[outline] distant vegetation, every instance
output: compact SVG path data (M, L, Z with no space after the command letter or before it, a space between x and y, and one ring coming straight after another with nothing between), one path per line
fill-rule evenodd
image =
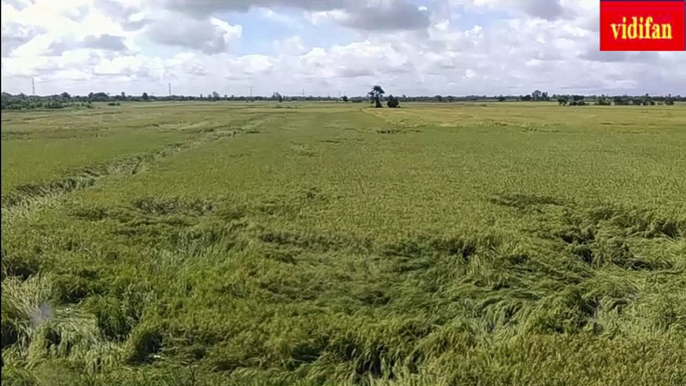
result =
M382 102L387 102L388 107L398 107L401 102L433 102L444 103L481 101L486 102L511 102L515 101L536 102L556 101L561 105L577 106L594 105L639 105L643 106L656 105L671 105L679 101L686 102L686 97L678 96L654 96L644 95L640 96L572 95L553 95L537 90L528 95L488 96L484 95L478 96L471 95L459 97L451 95L415 96L385 97L385 92L381 86L376 86L364 97L360 96L352 97L344 96L340 98L313 96L287 96L275 91L271 97L257 96L245 96L227 95L221 96L215 90L207 95L191 96L178 95L166 96L152 96L145 92L139 96L128 95L124 93L113 95L103 92L90 93L82 96L66 93L44 96L2 93L1 110L12 110L59 109L70 107L93 107L88 103L99 102L106 102L111 106L116 106L117 102L193 101L242 101L246 102L267 101L289 102L308 101L334 102L338 101L360 103L366 100L378 107L383 107Z
M571 106L602 105L607 106L614 105L618 106L625 105L643 106L666 105L674 105L675 101L683 100L686 99L679 96L673 98L670 94L666 97L652 97L647 94L641 97L619 96L610 97L602 95L589 98L582 95L560 96L557 99L558 103L563 106L567 105ZM594 100L591 104L588 99Z
M56 97L41 97L33 96L29 97L23 94L16 95L16 96L6 93L2 93L0 105L2 110L16 110L49 109L61 109L67 107L74 106L75 104L69 100L66 100L58 96Z
M371 103L375 104L376 109L377 108L381 108L382 106L381 101L385 92L381 86L375 85L372 89L368 94Z

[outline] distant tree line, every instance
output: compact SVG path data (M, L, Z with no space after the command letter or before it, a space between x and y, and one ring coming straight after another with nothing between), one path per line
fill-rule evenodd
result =
M455 96L451 95L417 96L385 96L384 90L379 86L374 86L380 89L373 88L366 96L343 97L300 96L287 96L275 91L270 97L260 96L251 96L221 95L215 91L197 96L176 95L166 96L153 96L145 92L140 95L128 95L123 92L115 95L103 92L92 92L87 95L71 95L66 92L54 95L44 96L2 93L1 104L1 110L44 109L60 109L68 107L78 107L93 108L92 102L106 102L111 105L116 106L120 102L192 101L231 101L252 102L267 101L290 102L307 101L360 103L367 101L381 108L384 101L388 107L396 107L405 102L431 102L436 103L471 102L480 101L484 102L533 101L557 101L560 105L571 106L600 105L672 105L677 101L686 102L686 96L652 96L648 95L636 96L623 95L619 96L595 95L553 95L537 90L527 95L503 95L493 96L479 95Z
M618 106L623 105L645 106L662 105L674 105L676 101L686 101L686 98L679 96L674 97L670 95L666 96L650 96L648 93L643 96L629 96L627 95L610 97L605 95L588 97L581 95L566 95L557 97L558 104L562 106L579 106L594 105L607 106L614 105Z
M77 103L73 101L65 99L58 95L46 97L44 96L28 96L24 94L13 95L8 93L2 92L0 100L0 109L5 110L22 110L45 109L60 109L77 105ZM87 103L82 106L88 107L88 106L92 107L91 103Z

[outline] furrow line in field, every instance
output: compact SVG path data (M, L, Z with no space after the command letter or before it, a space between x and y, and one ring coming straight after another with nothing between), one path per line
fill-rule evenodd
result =
M102 178L115 175L134 175L148 170L151 164L168 157L204 144L234 135L232 131L220 133L213 132L192 138L185 142L172 144L153 152L141 154L130 157L80 168L59 180L50 182L25 184L18 186L11 192L2 196L2 216L4 221L11 216L30 213L38 205L44 206L49 204L56 199L73 191L89 188Z

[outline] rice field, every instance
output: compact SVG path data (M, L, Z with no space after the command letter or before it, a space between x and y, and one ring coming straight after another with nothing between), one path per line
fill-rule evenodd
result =
M128 103L85 110L2 112L2 384L11 385L686 385L686 105L561 107L551 103L403 103L400 109L372 109L362 103Z

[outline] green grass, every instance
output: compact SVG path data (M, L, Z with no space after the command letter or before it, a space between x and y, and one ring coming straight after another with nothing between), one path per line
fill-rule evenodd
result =
M345 104L153 103L79 111L3 113L2 138L2 324L3 384L241 385L497 385L506 384L565 385L686 384L686 106L565 108L543 103L407 104L396 110Z

